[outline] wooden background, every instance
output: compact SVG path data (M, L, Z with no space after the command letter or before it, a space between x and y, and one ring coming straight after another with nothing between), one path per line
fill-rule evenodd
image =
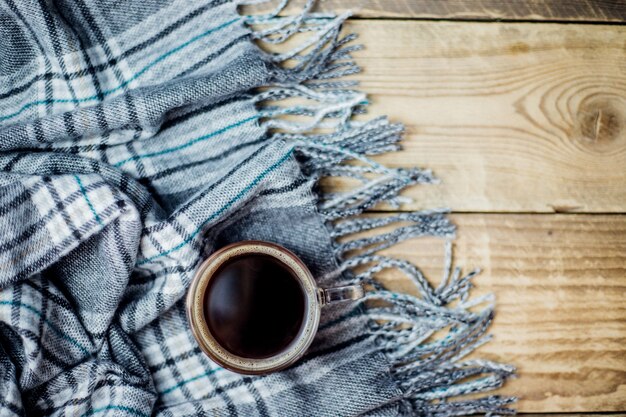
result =
M509 0L325 0L318 7L323 10L357 9L346 30L357 32L366 48L356 56L364 71L357 77L373 102L370 115L386 114L407 126L404 151L379 158L392 166L415 165L432 168L444 182L435 186L417 186L407 192L416 202L404 210L444 206L453 209L452 217L459 227L456 260L467 267L482 266L475 293L495 292L499 304L493 330L495 339L480 350L480 355L518 365L519 378L508 383L500 392L523 397L516 407L522 413L605 413L613 416L626 411L626 25L626 0L517 1ZM433 277L440 277L443 257L442 243L431 239L413 239L387 251L413 261ZM412 286L399 275L389 274L384 280L395 289L414 293Z

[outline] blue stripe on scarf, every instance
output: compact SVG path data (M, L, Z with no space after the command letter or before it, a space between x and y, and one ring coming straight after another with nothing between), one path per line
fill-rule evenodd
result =
M97 222L102 226L104 226L104 225L101 219L88 196L86 191L78 175L75 175L74 178L75 178L77 182L81 192L89 207Z
M293 149L290 149L283 157L264 171L258 176L247 186L225 205L210 216L187 238L180 244L170 249L148 258L137 261L137 265L142 265L181 249L192 240L202 229L207 223L221 214L233 205L239 200L248 192L253 188L270 173L276 169L281 165L291 156Z
M227 27L240 20L240 18L236 18L214 28L208 30L203 33L196 36L175 48L163 54L148 64L133 76L113 89L102 91L103 96L109 95L120 90L139 77L151 68L163 60L199 40L211 34ZM18 111L8 115L0 116L0 121L6 120L17 116L29 108L38 105L53 103L78 103L96 100L100 100L98 94L78 99L61 99L39 100L28 103L21 107Z
M43 315L39 310L34 307L30 305L19 302L13 301L0 301L0 305L15 306L25 309L32 312L42 318L45 323L56 333L61 337L71 343L87 355L90 355L90 352L81 344L70 336L66 334L58 328L51 322L46 318Z
M114 164L115 168L125 164L125 163L140 159L163 155L183 149L210 138L226 132L232 129L242 125L250 121L255 120L261 117L260 115L256 115L235 123L218 130L194 139L186 143L173 148L167 149L157 152L150 153L142 155L136 155L132 157L126 159Z
M150 417L149 414L144 413L134 408L116 405L110 405L108 406L94 409L86 413L82 414L82 417L92 416L92 415L103 412L111 410L122 411L134 415L142 417Z

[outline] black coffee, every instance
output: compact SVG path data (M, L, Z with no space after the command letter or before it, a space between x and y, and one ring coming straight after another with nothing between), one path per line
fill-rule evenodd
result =
M246 358L263 359L277 354L286 349L297 336L301 328L305 314L305 296L299 281L290 269L281 262L269 256L256 254L245 254L229 260L214 273L206 290L204 311L208 326L216 341L233 354Z

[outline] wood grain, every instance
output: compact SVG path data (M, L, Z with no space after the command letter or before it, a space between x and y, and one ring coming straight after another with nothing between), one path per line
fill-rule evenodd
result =
M353 10L358 17L375 18L451 19L466 20L516 20L549 21L610 22L622 22L626 20L626 5L623 0L552 0L530 1L502 0L318 0L317 11L338 11ZM304 0L294 1L288 13L292 13L304 4Z
M609 412L626 410L626 215L566 215L458 214L451 217L459 227L455 250L455 263L470 269L479 266L484 270L475 280L474 296L493 291L497 298L497 314L492 329L494 340L480 348L479 356L516 364L520 378L510 381L500 392L520 396L519 412ZM442 274L443 242L433 238L412 239L386 250L387 254L413 261L436 283ZM380 277L390 289L416 294L415 288L401 273L390 271Z
M626 26L576 25L507 23L500 24L402 21L351 21L346 30L357 32L366 49L356 56L364 71L357 77L362 83L361 89L371 94L371 115L388 114L391 119L406 124L405 151L382 156L379 160L392 166L421 166L431 168L443 181L442 185L413 187L408 193L416 201L406 209L446 206L464 212L623 212L626 208ZM334 182L332 186L341 190L346 183Z

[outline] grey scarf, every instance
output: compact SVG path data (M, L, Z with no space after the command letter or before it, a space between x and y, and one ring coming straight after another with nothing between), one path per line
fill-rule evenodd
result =
M485 341L494 306L468 311L474 302L467 298L471 276L452 269L435 289L412 263L379 255L379 251L405 238L430 235L452 238L455 229L441 210L371 217L361 213L380 203L399 204L398 194L406 185L434 182L431 172L419 169L388 169L368 157L397 149L403 127L378 118L359 123L351 117L367 109L366 97L341 78L358 70L351 57L353 36L339 36L345 17L310 13L311 4L294 17L278 17L284 3L271 13L241 16L237 1L87 0L66 1L2 0L0 11L0 415L110 416L283 415L457 415L473 413L510 413L511 398L463 395L497 389L514 370L509 366L464 357ZM197 264L218 248L247 238L277 242L299 255L322 283L363 283L370 289L365 301L325 310L317 337L306 357L286 371L259 377L238 376L215 365L198 349L185 317L183 300ZM393 267L415 282L420 297L389 292L376 281L376 273ZM347 176L356 185L338 194L315 188L319 179ZM258 47L293 39L292 50L279 54ZM392 232L374 229L396 225Z

